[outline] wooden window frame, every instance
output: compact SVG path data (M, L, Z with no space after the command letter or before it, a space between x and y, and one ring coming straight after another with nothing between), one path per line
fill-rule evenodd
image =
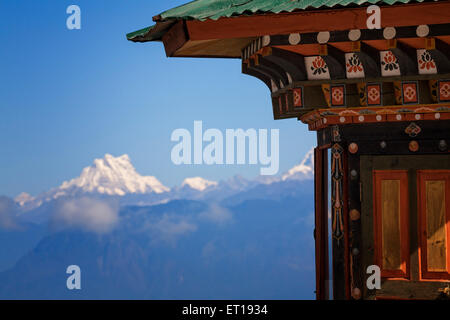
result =
M410 247L409 224L409 205L408 170L373 170L373 181L374 185L373 192L374 216L374 251L375 263L381 268L381 278L410 279ZM380 205L381 197L376 195L381 195L381 180L400 180L400 242L401 267L397 270L391 270L383 269L382 224L382 213Z
M450 170L417 170L418 206L419 238L419 255L420 277L421 280L450 280L450 191L448 191L450 184ZM427 234L426 199L425 181L438 181L445 180L446 184L445 196L446 216L446 236L447 272L433 271L428 271L427 258L427 251L428 247L427 242Z

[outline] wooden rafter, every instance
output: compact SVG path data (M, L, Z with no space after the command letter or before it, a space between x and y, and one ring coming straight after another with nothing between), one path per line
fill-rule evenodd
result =
M262 55L255 55L254 58L255 65L275 76L273 78L278 80L278 83L281 83L283 87L287 86L290 82L287 75L285 70L278 65L261 56Z
M267 60L277 65L285 70L291 77L295 81L301 81L307 79L305 65L303 56L289 51L276 48L269 47L265 47L262 51L262 56Z
M249 70L252 70L258 73L263 75L267 78L270 79L271 85L270 84L271 91L276 91L281 88L280 87L279 80L276 73L274 73L270 70L263 68L259 65L256 65L255 60L253 59L249 59L247 65Z
M417 61L417 53L415 49L399 41L390 41L394 43L394 47L390 50L395 56L397 58L400 68L401 75L405 76L418 74Z
M437 66L438 73L450 73L450 45L438 39L432 38L430 40L431 44L430 48L427 48L429 52Z
M360 41L358 46L357 44L356 56L357 55L363 66L365 75L368 78L376 78L381 76L380 69L380 65L379 52L372 47Z
M321 45L322 51L321 49L322 54L321 55L327 64L330 73L331 79L346 79L345 64L345 53L331 45L324 44Z
M247 64L248 63L243 62L242 65L242 73L247 75L252 76L262 81L269 89L270 90L272 90L272 86L270 77L253 69L250 69Z

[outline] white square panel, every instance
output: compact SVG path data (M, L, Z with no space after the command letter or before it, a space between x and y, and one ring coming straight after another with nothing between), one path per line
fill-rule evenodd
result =
M365 75L364 70L362 63L357 54L353 53L346 53L345 55L346 67L346 72L347 78L364 78Z
M400 68L398 61L394 54L390 51L386 51L380 51L380 55L381 73L383 77L392 76L399 76L401 75Z
M430 52L425 49L418 49L417 52L417 56L418 68L419 74L437 74L437 69L436 64L431 55Z
M330 79L330 76L329 69L324 59L320 56L313 56L309 57L305 57L305 64L307 71L307 75L309 80L319 80Z

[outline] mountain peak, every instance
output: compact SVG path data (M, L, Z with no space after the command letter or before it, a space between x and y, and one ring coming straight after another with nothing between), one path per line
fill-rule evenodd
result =
M313 179L314 175L314 149L312 148L307 153L302 161L299 165L295 166L282 176L282 181L291 180L306 180Z
M119 157L115 157L107 153L102 159L95 159L93 165L83 169L80 176L69 181L64 182L59 189L63 191L67 190L78 189L84 192L96 192L102 194L122 196L129 193L151 193L149 192L159 193L168 192L170 189L166 187L153 176L141 176L135 169L130 160L129 156L125 154Z
M26 203L30 201L34 201L32 200L36 199L29 194L25 192L22 192L14 198L14 201L20 205L21 206L22 206Z
M200 177L194 177L192 178L187 178L183 181L182 186L183 187L187 186L191 188L199 191L203 191L207 189L207 188L214 187L218 185L218 183L214 181L210 181Z

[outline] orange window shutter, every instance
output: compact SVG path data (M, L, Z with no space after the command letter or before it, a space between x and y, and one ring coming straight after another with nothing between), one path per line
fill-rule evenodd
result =
M381 271L382 277L387 278L409 278L410 257L409 250L409 203L408 180L408 174L406 170L375 170L373 174L374 182L374 194L373 198L374 208L374 234L375 260Z
M450 279L450 254L449 250L450 246L450 170L419 170L417 174L418 180L418 202L419 216L420 266L422 279L427 279L446 280Z

